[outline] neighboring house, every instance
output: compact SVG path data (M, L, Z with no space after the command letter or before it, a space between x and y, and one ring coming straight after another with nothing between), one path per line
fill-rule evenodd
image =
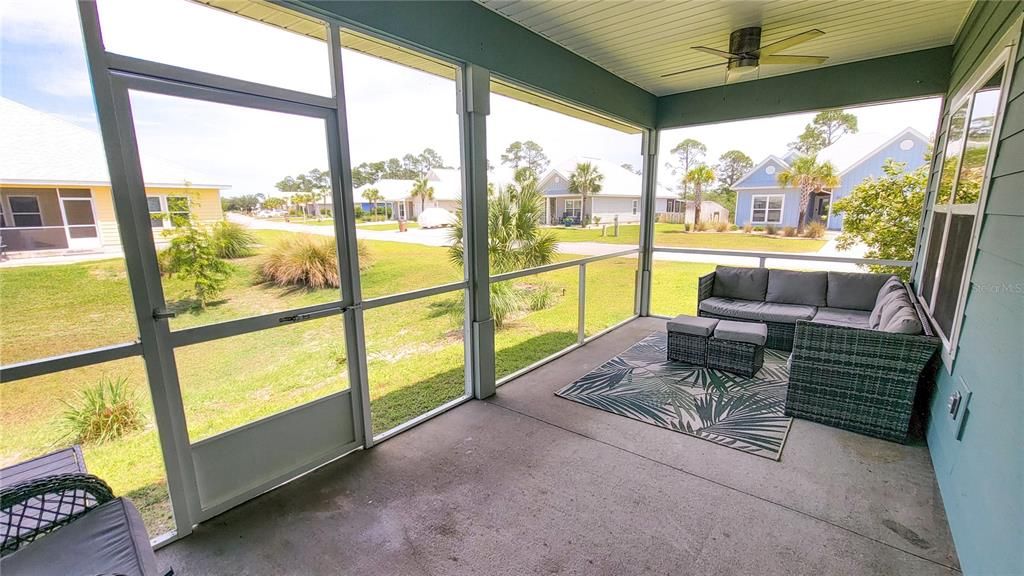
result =
M599 159L582 157L559 164L549 170L540 180L538 188L545 197L545 222L549 224L560 224L566 217L578 223L584 214L601 218L602 222L611 223L617 216L620 223L640 222L642 180L640 176L612 162ZM587 196L585 210L581 196L569 192L569 181L578 164L591 163L603 177L601 192ZM684 203L670 190L659 184L657 188L655 210L658 216L676 214L693 222L693 201ZM728 221L728 213L724 207L714 202L704 201L702 205L702 222Z
M811 218L826 222L828 230L842 230L843 217L841 213L834 213L831 208L833 202L846 196L866 178L883 176L882 167L889 158L905 164L905 170L912 171L926 164L929 139L916 130L908 127L893 135L870 133L849 134L817 154L818 162L832 162L840 178L840 185L828 193L813 195L810 201ZM799 221L801 190L796 187L782 188L777 181L778 174L789 167L789 163L797 156L791 152L783 157L769 156L755 166L733 186L737 193L735 224L742 226L749 223L755 225L797 226Z
M105 154L99 134L0 96L0 122L5 133L0 141L0 240L8 254L29 256L77 251L94 252L104 251L117 252L121 247L116 223ZM181 217L197 217L200 221L211 222L222 219L220 191L229 187L159 158L144 156L141 160L155 240L164 244L168 239L160 232L174 227Z
M433 199L424 200L412 197L412 191L417 180L411 179L383 179L354 189L354 196L363 210L370 211L372 207L371 203L366 201L363 192L375 187L384 199L376 203L378 208L384 207L389 210L392 218L398 220L415 220L421 212L421 204L423 209L442 208L454 214L457 210L461 197L462 183L459 169L432 169L426 176L429 187L433 189Z

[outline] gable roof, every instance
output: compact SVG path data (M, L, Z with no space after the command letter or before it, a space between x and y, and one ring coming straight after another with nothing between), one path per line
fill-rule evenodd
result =
M110 181L102 139L98 133L0 96L0 120L4 133L0 141L0 183L15 184L109 186ZM192 188L207 188L228 189L230 185L218 183L215 179L161 158L147 155L141 158L146 186L180 188L187 182Z
M788 168L789 166L788 162L781 158L774 155L769 155L764 159L753 167L738 180L731 188L736 189L744 187L744 182L756 175L763 168L773 163L783 168Z
M596 195L612 197L640 197L642 189L642 177L609 160L587 157L579 157L557 163L541 178L537 187L543 192L545 188L556 175L568 182L577 165L584 163L591 163L603 177L602 190ZM663 198L675 198L675 194L661 184L656 185L656 197Z
M907 127L893 135L889 136L878 132L850 134L845 136L835 143L819 151L816 158L820 162L830 161L840 174L847 172L876 154L897 140L909 138L916 139L923 143L927 143L927 138L913 127Z

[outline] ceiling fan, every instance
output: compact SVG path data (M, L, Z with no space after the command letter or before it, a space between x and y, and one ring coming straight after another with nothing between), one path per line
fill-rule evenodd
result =
M693 47L693 49L727 59L727 69L730 74L755 70L762 64L814 65L824 63L828 57L820 56L792 55L778 55L779 52L823 35L826 33L815 28L762 47L760 45L762 27L747 27L733 31L730 35L729 50L725 51L703 46ZM716 67L721 64L716 64L661 75L663 78Z

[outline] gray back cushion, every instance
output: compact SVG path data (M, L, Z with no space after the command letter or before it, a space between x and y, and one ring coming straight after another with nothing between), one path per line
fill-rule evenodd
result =
M827 292L826 298L828 307L853 309L867 311L871 311L875 305L878 294L882 286L893 276L888 274L876 274L828 271Z
M769 302L815 306L825 306L826 300L827 272L802 272L771 269L769 274L765 301Z
M921 334L923 331L922 325L915 310L912 306L908 308L904 307L899 308L885 323L880 326L880 329L886 332L905 334Z
M712 295L719 297L745 300L764 301L768 282L768 270L761 268L747 268L719 266L716 269Z
M911 334L920 334L923 329L915 308L906 290L900 290L889 293L882 297L876 309L872 311L869 326L874 329L892 333Z
M872 310L869 319L869 326L873 329L880 329L882 313L888 310L891 315L892 308L889 303L897 300L905 303L905 305L910 305L909 299L906 295L904 291L892 291L880 296L877 301L875 306Z

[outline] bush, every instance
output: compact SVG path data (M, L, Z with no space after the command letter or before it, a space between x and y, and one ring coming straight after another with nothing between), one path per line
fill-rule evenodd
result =
M729 229L729 224L725 222L718 222L715 226L715 230L718 232L727 232Z
M201 228L189 222L175 231L169 247L159 256L167 274L179 276L191 282L195 299L201 309L205 306L222 291L230 271L228 264L219 258L211 235Z
M258 242L254 234L241 225L224 220L217 223L212 227L211 239L218 258L232 259L252 256L255 252L255 247Z
M777 229L775 225L774 225L768 224L770 225L766 225L764 229L765 233L769 235L773 235L777 234Z
M703 221L696 225L696 231L703 232L707 231L711 229L711 224Z
M818 239L823 238L825 234L826 228L824 224L820 222L813 222L807 226L804 231L804 236L808 238Z
M797 236L797 229L791 226L787 226L782 229L782 235L786 237L793 237Z
M746 223L743 227L743 231L748 234L752 233L754 231L754 227L751 223Z
M366 215L366 213L361 206L356 206L354 209L354 216L356 220L362 220Z
M727 228L731 231L735 231L739 230L739 226L738 226L735 224L730 224Z
M129 391L127 379L121 378L114 380L104 377L94 387L82 391L75 402L62 401L66 407L62 416L66 437L70 437L74 443L101 443L116 439L128 433L143 427L145 421L138 404L138 397Z
M340 281L335 243L334 238L303 235L299 235L293 238L288 238L273 246L259 266L259 274L262 281L284 287L300 287L313 289L336 288L340 287ZM365 241L359 241L357 245L360 269L364 270L373 264L372 255Z
M527 307L532 311L538 311L546 309L552 306L558 294L558 290L554 287L546 283L538 283L540 284L531 285L524 287L523 292L525 298L527 302Z
M503 328L507 319L516 312L523 308L524 304L522 292L513 286L511 282L496 282L490 284L490 307L496 330Z

